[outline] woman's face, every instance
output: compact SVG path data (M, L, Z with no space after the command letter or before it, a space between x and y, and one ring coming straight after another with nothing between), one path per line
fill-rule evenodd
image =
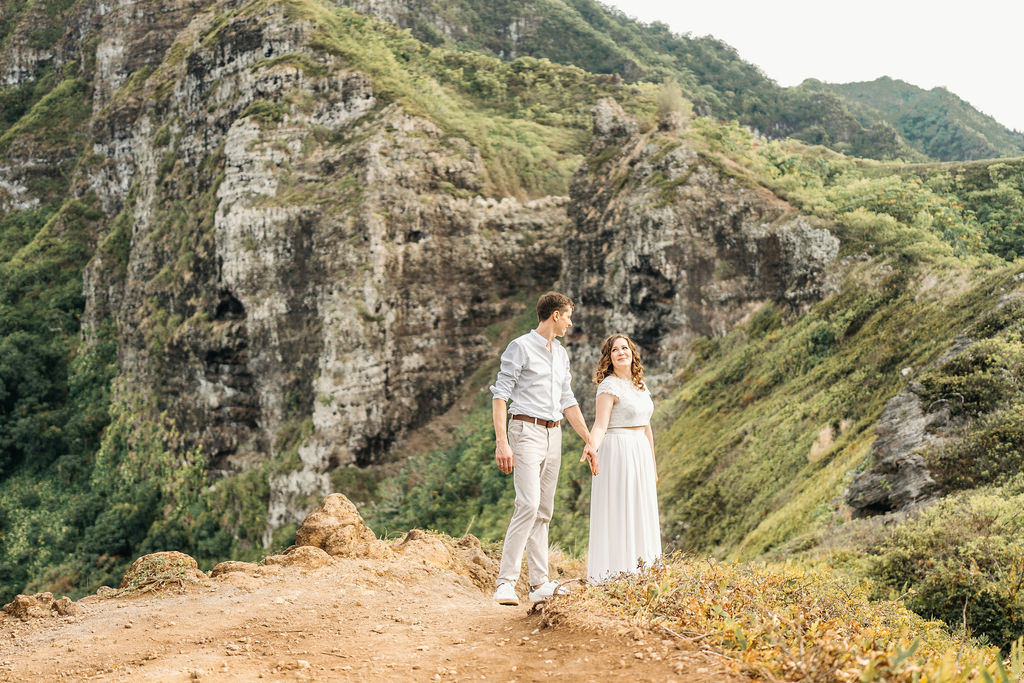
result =
M631 370L632 360L633 356L627 339L619 337L613 343L610 352L611 360L613 368L617 370L622 369L627 370Z

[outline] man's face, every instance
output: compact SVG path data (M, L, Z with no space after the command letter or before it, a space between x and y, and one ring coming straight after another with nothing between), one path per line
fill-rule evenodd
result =
M568 328L573 325L571 318L573 310L572 308L567 308L565 309L555 311L552 316L554 321L555 330L555 334L558 338L564 336Z

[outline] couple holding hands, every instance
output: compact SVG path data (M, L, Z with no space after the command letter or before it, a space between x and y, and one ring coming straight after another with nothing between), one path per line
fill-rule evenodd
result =
M564 417L585 443L580 462L588 462L593 476L587 568L588 580L598 582L622 572L636 571L640 561L648 565L662 554L657 499L653 433L649 421L654 410L637 347L626 335L614 334L604 341L594 378L597 394L594 428L590 431L571 389L568 354L558 340L572 325L573 301L558 292L547 292L537 303L538 327L510 342L502 355L500 369L491 390L497 466L503 473L514 473L515 505L505 538L494 600L503 606L520 604L515 588L525 550L529 575L531 601L543 600L555 593L559 585L548 578L548 533L561 459L561 422Z

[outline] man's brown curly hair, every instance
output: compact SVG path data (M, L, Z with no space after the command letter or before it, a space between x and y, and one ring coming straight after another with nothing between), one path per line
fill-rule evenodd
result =
M614 370L611 360L611 350L617 339L624 339L627 343L632 354L631 372L633 385L641 390L645 389L644 369L638 347L629 337L623 334L613 334L605 339L601 347L601 355L592 379L595 384L599 384L608 376L614 374Z

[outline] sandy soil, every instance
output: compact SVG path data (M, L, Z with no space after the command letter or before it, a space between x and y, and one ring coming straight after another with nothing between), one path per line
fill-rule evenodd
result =
M462 575L405 561L334 558L330 566L321 568L267 567L256 573L230 573L184 592L87 598L79 601L84 613L78 617L47 617L24 622L0 615L0 681L182 681L327 680L350 681L537 681L551 679L574 681L720 681L733 679L716 655L685 649L686 645L637 632L633 636L541 627L541 616L527 606L500 607Z

